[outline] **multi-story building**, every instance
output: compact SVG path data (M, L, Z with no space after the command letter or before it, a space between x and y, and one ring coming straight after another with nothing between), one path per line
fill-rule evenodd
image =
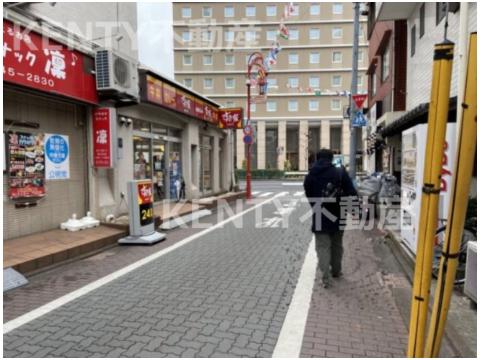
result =
M260 169L271 168L301 170L307 170L312 155L321 148L330 148L348 160L350 131L348 120L343 118L349 99L346 93L351 87L353 30L353 5L349 3L318 3L294 3L291 15L282 22L286 3L173 3L175 79L186 86L202 93L226 107L240 106L246 108L246 75L248 58L255 50L267 55L273 43L278 42L281 47L276 63L268 74L268 96L265 103L251 104L251 120L256 131L252 157L252 167ZM359 92L366 92L367 86L365 75L367 59L366 19L361 18L359 64ZM244 167L245 149L242 130L236 130L236 167ZM278 37L278 30L281 22L288 28L289 40ZM361 132L358 133L360 147Z

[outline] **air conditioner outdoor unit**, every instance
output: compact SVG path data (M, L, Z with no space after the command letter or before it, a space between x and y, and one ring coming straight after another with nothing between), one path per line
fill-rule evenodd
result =
M467 245L466 273L465 276L464 292L472 301L477 302L476 298L477 290L477 243L474 241L469 241Z
M139 96L138 71L136 61L132 60L109 49L96 50L95 60L96 80L97 90L102 97L124 101L133 101L138 102Z

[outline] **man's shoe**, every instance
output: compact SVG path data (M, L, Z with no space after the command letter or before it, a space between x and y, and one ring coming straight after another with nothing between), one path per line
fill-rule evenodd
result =
M335 278L339 278L343 276L343 274L341 271L337 273L332 273L332 277Z

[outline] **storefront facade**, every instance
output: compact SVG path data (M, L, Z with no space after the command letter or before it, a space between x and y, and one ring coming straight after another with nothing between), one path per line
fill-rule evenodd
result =
M90 198L93 208L101 219L110 214L117 216L128 213L128 208L124 198L126 194L128 180L151 179L154 187L154 202L159 203L177 201L181 198L191 200L229 191L232 184L233 145L230 132L218 128L218 105L195 93L190 93L180 85L162 77L149 70L139 69L140 87L140 103L111 109L115 114L115 133L118 138L112 140L117 144L115 165L110 168L92 170L90 181L92 190ZM90 139L90 145L93 149L93 135Z
M4 46L7 50L4 56L4 156L3 237L7 239L56 228L72 214L84 216L88 208L88 166L86 156L87 131L86 126L89 109L98 102L94 77L88 70L93 63L93 58L74 50L68 49L57 42L50 40L43 51L41 45L42 39L41 35L33 32L23 33L24 28L4 19Z

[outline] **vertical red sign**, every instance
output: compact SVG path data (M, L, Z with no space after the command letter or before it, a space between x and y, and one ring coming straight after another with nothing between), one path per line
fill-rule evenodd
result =
M92 118L93 120L93 166L99 168L109 168L113 167L112 141L111 114L112 109L108 108L97 108L93 110Z

